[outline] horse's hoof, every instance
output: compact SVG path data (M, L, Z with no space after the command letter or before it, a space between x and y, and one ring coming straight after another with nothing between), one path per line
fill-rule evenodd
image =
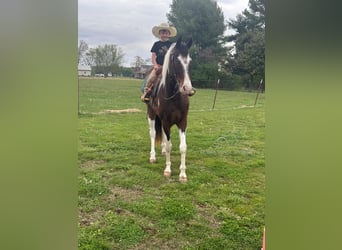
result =
M171 172L165 171L164 172L164 177L170 178L169 177L171 176Z
M186 183L187 181L187 177L179 177L179 181L182 183Z
M164 157L166 155L166 151L162 151L161 153Z
M156 159L150 159L150 163L152 164L156 162Z

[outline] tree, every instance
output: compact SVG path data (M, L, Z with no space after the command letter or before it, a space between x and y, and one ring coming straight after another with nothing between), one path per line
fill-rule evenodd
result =
M78 48L78 64L87 65L86 57L86 53L88 49L88 45L85 41L81 40Z
M233 73L237 74L246 78L245 85L246 88L256 88L261 79L264 79L265 65L265 52L264 33L260 31L249 31L237 37L236 41L238 45L239 49L237 49L238 53L234 56L235 62L233 69Z
M168 19L177 29L178 35L186 38L190 36L192 37L195 44L201 48L204 48L218 45L219 40L223 38L223 34L226 28L224 21L224 16L222 11L215 1L207 0L173 0L171 6L171 11L167 15Z
M141 66L147 63L146 62L146 61L139 56L136 56L135 59L135 61L130 65L136 69L143 67Z
M131 77L133 76L133 72L131 68L127 67L120 67L119 72L118 70L119 75L122 75L124 77Z
M240 76L244 83L246 88L257 88L261 79L264 79L265 75L265 0L249 0L249 10L246 9L233 20L231 19L228 23L230 28L235 29L236 34L227 37L227 41L234 42L234 46L230 52L225 67L233 74Z
M192 78L195 83L199 81L204 81L208 82L216 80L218 72L218 65L223 62L226 54L224 46L223 47L224 38L223 34L227 27L224 22L224 16L220 7L218 6L216 1L208 0L173 0L171 6L170 4L171 9L167 16L169 22L177 28L178 37L181 36L186 39L192 37L193 39L193 45L190 51L192 58Z
M89 49L87 53L87 59L88 63L92 66L93 72L94 73L102 73L106 75L107 77L108 73L118 73L119 70L123 60L124 54L121 49L117 45L111 44L106 44L102 46L101 45L95 48Z

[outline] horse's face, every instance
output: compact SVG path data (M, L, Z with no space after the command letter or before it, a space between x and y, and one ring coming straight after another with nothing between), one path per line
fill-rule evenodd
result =
M179 38L174 48L173 56L172 61L172 67L171 71L174 71L171 74L175 77L177 81L179 86L179 90L181 94L189 95L193 89L192 86L189 71L191 60L191 58L188 51L192 44L192 39L191 39L187 42L185 42L181 41L181 38Z

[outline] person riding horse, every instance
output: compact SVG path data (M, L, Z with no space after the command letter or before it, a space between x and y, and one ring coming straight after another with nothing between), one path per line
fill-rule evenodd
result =
M171 150L172 146L171 139L171 126L176 125L179 131L179 149L181 154L179 180L181 182L187 182L186 167L186 155L187 149L186 138L187 118L189 107L189 96L193 95L194 89L192 86L189 68L190 70L191 59L189 52L192 42L191 37L186 43L180 36L177 41L171 45L166 54L161 75L161 79L151 100L146 104L147 109L151 147L150 154L150 163L156 163L155 143L161 143L162 152L165 156L165 163L164 176L168 178L171 177Z
M172 43L169 39L171 37L175 37L177 34L177 29L171 26L166 23L162 23L158 26L153 26L152 31L153 35L160 39L154 43L151 49L152 56L153 68L145 84L143 93L141 97L141 101L148 103L151 98L153 87L160 81L162 72L162 68L164 61L165 54L166 54ZM192 91L191 95L195 94L195 91Z

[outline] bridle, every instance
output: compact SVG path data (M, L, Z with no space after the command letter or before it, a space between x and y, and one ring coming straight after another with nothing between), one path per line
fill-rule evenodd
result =
M174 89L177 89L175 93L172 96L168 97L163 97L164 100L170 100L176 97L180 92L179 87L180 89L180 83L177 79L177 76L174 69L173 71L175 72L170 76L171 80L172 81L176 83L176 85L177 88ZM175 56L173 52L170 56L172 57L170 59L172 63L171 64L174 68Z
M175 79L174 80L176 81L177 90L176 91L172 96L168 97L163 97L164 100L170 100L176 97L177 94L180 93L179 86L179 82L176 78L176 74L173 74L175 75L170 77Z

